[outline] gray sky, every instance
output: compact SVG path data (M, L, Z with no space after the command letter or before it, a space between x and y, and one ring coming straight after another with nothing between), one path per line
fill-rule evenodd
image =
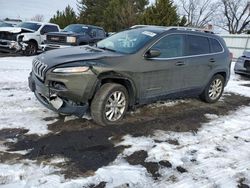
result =
M76 10L77 10L77 5L76 7L77 0L0 0L0 19L3 19L7 17L10 18L19 18L23 20L28 20L38 14L44 15L45 21L49 21L50 18L55 14L57 10L64 10L65 8L68 4ZM151 3L155 0L150 0Z
M0 19L3 19L7 17L10 18L19 18L23 20L28 20L34 16L38 14L40 14L44 15L45 21L47 21L55 14L57 10L64 10L65 8L68 4L76 10L77 10L76 5L77 0L0 0Z
M55 14L57 10L64 10L67 5L69 5L75 9L77 12L77 0L0 0L0 19L9 18L19 18L23 20L28 20L38 14L39 14L43 15L45 19L44 21L49 21L50 18ZM149 0L151 3L155 1L153 0Z

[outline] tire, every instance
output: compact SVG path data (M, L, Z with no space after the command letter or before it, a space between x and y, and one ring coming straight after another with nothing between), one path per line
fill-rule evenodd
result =
M201 95L200 94L200 98L204 101L208 103L213 103L217 102L220 98L224 90L225 80L223 76L218 74L214 76L213 77L208 84Z
M28 47L27 45L25 51L23 51L23 55L28 56L32 56L37 54L38 47L36 43L31 41L27 42Z
M128 93L125 87L119 84L113 83L108 83L101 86L101 87L96 93L92 101L91 106L91 115L94 121L98 124L103 126L110 125L115 125L120 123L126 113L128 106L129 100ZM117 98L116 100L114 99Z

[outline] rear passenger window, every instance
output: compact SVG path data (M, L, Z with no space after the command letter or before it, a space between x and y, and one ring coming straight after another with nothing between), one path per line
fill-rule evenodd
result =
M104 38L105 36L105 34L103 30L99 29L97 31L97 37L100 38Z
M96 37L97 33L97 29L93 28L91 30L91 35L92 37Z
M156 44L151 48L160 50L161 54L160 54L159 58L167 58L180 57L184 55L183 52L184 43L184 39L183 35L177 34L179 35L169 35L163 38L156 43Z
M215 39L210 39L211 48L211 52L213 53L222 52L223 50L223 49L220 43Z
M197 55L208 54L210 53L210 49L209 42L208 38L206 37L191 35L187 35L187 50L186 55Z

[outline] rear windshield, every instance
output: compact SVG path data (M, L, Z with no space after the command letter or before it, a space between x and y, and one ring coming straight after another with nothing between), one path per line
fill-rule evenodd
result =
M17 25L17 27L25 28L28 29L36 31L41 27L41 24L37 23L23 22Z

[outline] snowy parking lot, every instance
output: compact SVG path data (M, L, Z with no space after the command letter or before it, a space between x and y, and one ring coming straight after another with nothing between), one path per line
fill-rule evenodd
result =
M33 94L29 89L27 80L31 67L32 57L0 57L0 187L7 187L139 187L227 187L250 187L250 78L235 75L232 70L231 78L220 101L214 104L206 104L197 99L185 99L173 101L163 101L139 108L129 113L125 119L124 124L117 126L101 127L97 125L86 114L86 118L80 119L73 116L60 116L42 106L35 98Z

